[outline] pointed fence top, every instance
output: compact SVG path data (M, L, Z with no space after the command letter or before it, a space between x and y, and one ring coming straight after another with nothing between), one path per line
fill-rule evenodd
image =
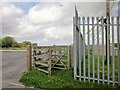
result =
M77 12L76 4L75 6L75 18L78 18L78 10Z

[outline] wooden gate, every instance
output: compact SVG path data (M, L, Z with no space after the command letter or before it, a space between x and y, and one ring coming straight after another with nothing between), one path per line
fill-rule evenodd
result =
M32 65L34 68L46 73L49 73L47 74L51 75L51 71L53 68L60 69L70 69L71 63L71 56L70 51L71 53L71 48L70 44L69 46L62 46L64 45L59 46L53 45L55 46L38 46L32 47L31 51L32 55Z

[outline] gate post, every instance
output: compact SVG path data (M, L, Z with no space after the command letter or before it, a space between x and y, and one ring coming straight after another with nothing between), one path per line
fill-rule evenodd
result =
M27 48L27 58L26 63L27 67L27 71L31 71L32 69L32 65L31 61L32 63L31 58L31 45L28 45Z
M120 28L119 23L120 25L119 17L118 15L117 20L117 30L118 36L117 34L118 41L117 39L118 43L118 46L117 44L118 48L118 84L120 87L120 33L119 28L120 30L119 26Z
M48 75L51 75L51 62L52 54L52 50L51 52L52 47L50 45L49 49L49 53L48 66Z
M68 62L67 60L68 71L70 69L71 65L71 61L69 60L71 60L70 56L71 58L70 53L70 46L67 46L67 56Z
M77 71L77 29L76 31L77 21L78 13L76 9L76 6L75 9L75 17L73 17L73 34L74 32L73 37L73 41L74 55L74 78L76 81Z

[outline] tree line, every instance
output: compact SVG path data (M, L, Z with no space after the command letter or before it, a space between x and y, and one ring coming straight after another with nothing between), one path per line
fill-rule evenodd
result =
M17 42L17 40L16 42L14 38L9 36L4 36L6 37L0 38L0 47L5 48L15 47L20 48L25 47L29 45L37 45L37 43L32 43L29 41Z

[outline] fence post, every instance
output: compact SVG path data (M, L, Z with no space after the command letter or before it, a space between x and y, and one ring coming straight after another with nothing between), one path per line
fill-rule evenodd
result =
M70 68L70 47L69 45L67 50L68 52L67 51L68 62L68 71Z
M117 37L118 41L117 39L118 43L118 84L120 87L120 33L119 28L120 30L119 26L120 28L119 23L119 17L117 17L117 34L118 32Z
M27 66L27 71L31 71L32 69L32 65L31 61L32 63L31 58L31 45L28 45L27 48L27 58L26 62Z
M73 17L73 41L74 45L73 43L74 51L74 78L76 81L77 77L76 79L77 73L77 69L78 63L77 63L79 58L78 57L78 42L77 42L79 38L78 36L78 32L77 28L78 24L78 13L76 7L75 8L75 17Z
M48 55L49 53L48 65L48 71L49 73L47 74L51 75L51 55L52 57L51 47L49 47L49 51Z

